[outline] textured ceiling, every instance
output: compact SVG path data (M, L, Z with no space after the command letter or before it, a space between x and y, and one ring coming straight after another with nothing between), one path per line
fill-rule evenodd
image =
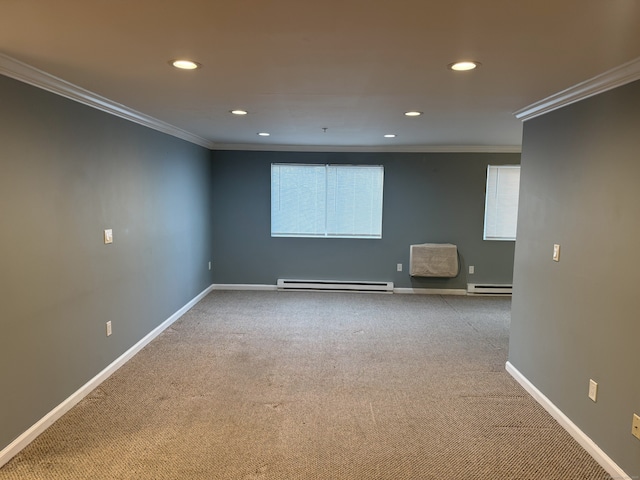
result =
M216 143L216 148L305 147L433 148L441 146L476 147L519 147L522 125L512 112L640 56L640 0L541 0L529 2L510 0L393 0L327 0L320 2L301 0L168 1L164 0L0 0L0 52L100 95ZM460 73L447 70L448 63L469 58L483 63L477 71ZM204 65L197 71L179 71L170 66L168 60L186 56ZM251 112L245 117L233 117L228 111L237 107ZM402 114L409 109L423 111L421 118L407 118ZM270 138L257 137L259 131L271 132ZM398 138L384 139L385 133L396 133Z

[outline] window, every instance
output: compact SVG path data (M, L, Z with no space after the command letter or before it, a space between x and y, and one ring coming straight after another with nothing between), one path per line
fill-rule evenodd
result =
M498 166L489 165L487 175L485 211L484 230L484 240L516 240L520 172L520 166L516 165Z
M382 238L383 166L337 165L271 164L271 237L322 237L345 238L365 238L378 239Z

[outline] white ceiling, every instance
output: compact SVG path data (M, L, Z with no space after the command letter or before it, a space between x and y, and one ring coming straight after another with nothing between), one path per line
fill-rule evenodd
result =
M79 86L215 143L214 148L288 148L316 146L326 148L435 149L446 145L472 149L519 148L522 125L512 112L640 56L640 0L393 0L226 0L0 0L0 52ZM460 73L447 70L447 64L466 58L483 63L477 71ZM179 71L170 66L168 60L187 57L204 65L198 71ZM407 118L402 114L409 109L423 111L421 118ZM228 112L238 107L251 114L238 118ZM259 131L271 132L268 138L257 137ZM387 132L399 135L394 139L382 138Z

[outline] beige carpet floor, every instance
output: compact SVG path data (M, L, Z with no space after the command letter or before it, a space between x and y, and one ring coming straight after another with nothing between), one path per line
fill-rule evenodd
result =
M280 292L213 292L155 340L0 470L0 479L417 479L487 479L602 480L611 478L504 370L507 354L511 299L443 296Z

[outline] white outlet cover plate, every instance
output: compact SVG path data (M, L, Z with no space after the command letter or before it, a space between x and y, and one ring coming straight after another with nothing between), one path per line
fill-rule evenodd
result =
M636 414L633 415L632 430L632 435L639 439L640 439L640 417Z
M397 266L397 271L400 272L402 271L403 267L401 263L398 263Z

